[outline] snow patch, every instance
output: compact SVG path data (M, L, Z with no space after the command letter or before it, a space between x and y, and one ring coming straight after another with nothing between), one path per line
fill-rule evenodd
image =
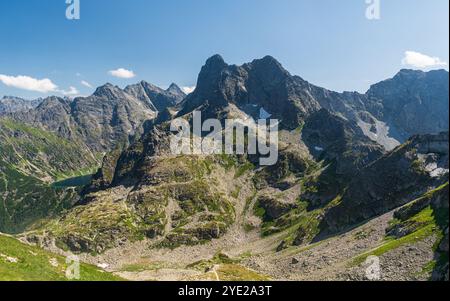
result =
M437 178L445 175L449 173L449 169L438 167L437 163L429 163L425 168L426 171L429 172L430 176L434 178Z
M262 107L261 107L260 112L260 119L268 119L273 115L269 113Z
M110 265L106 263L102 263L100 264L99 264L96 266L102 269L107 269Z
M365 136L369 137L372 140L378 143L383 146L386 150L390 151L394 149L402 143L390 136L390 134L392 131L391 127L387 123L376 120L374 125L370 124L365 122L359 119L357 123L362 130ZM371 130L373 126L377 127L376 128L376 134Z

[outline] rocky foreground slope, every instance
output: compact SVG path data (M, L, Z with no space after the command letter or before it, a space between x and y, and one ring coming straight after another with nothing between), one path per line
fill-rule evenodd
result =
M67 269L69 277L72 272L68 268L69 264L66 262L66 258L60 256L29 245L24 244L12 237L0 234L0 281L65 281L69 280L66 275ZM80 281L113 281L122 280L121 278L106 272L92 265L82 264L80 266Z

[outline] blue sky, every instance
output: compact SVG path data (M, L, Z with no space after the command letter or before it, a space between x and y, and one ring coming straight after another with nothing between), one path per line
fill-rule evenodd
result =
M144 80L165 87L174 82L184 87L194 86L200 69L208 57L219 52L228 63L239 64L270 54L276 58L291 72L315 84L334 90L357 90L363 92L373 83L391 77L402 68L449 68L444 64L449 61L449 0L380 0L381 19L372 22L365 18L366 0L136 0L81 0L81 20L66 20L66 0L1 0L0 8L0 95L14 95L30 98L71 92L86 95L94 91L85 84L95 87L108 82L122 86ZM109 72L120 68L133 72L134 78L119 78ZM401 64L406 51L410 51L409 65ZM419 64L425 61L425 67Z

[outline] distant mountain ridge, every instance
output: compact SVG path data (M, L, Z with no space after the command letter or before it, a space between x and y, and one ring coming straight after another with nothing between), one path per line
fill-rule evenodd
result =
M20 232L40 219L58 214L61 210L70 208L79 199L78 192L72 188L58 188L50 186L53 182L72 177L87 176L96 172L104 154L131 141L133 136L143 132L143 123L156 117L158 113L150 100L136 98L117 87L110 84L106 84L98 88L90 97L79 97L72 99L53 96L33 101L27 101L19 98L5 97L0 102L0 183L0 220L0 231ZM155 97L160 108L171 105L183 97L173 84L167 91L155 87L151 97Z
M419 134L437 133L448 130L449 126L449 73L445 70L435 70L427 72L403 69L392 78L373 85L368 91L366 95L371 102L377 102L380 106L380 110L372 113L378 118L389 122L397 128L402 130L407 137Z
M409 70L402 70L392 79L373 85L366 94L351 92L338 93L311 84L297 76L292 76L277 60L270 56L239 66L226 64L221 55L216 55L207 60L200 73L195 91L186 97L177 116L181 116L197 108L208 106L206 111L213 115L229 104L234 104L247 113L258 112L262 108L280 121L285 128L293 129L303 122L308 116L322 108L341 115L357 124L367 136L391 150L414 134L437 133L448 129L449 100L448 95L448 72L444 70L426 72Z
M123 90L127 93L139 99L144 102L149 103L150 107L155 111L162 111L168 107L174 106L181 102L187 95L175 84L171 84L167 90L164 90L147 82L143 81L137 84L128 86Z
M201 107L205 114L212 116L231 103L251 116L256 117L262 109L281 121L282 126L292 129L303 123L308 116L322 108L341 115L359 126L368 137L390 150L402 143L415 134L438 133L449 129L448 71L438 70L426 72L413 70L402 70L392 78L373 85L365 94L354 92L335 92L311 84L300 77L291 75L275 58L268 56L240 66L228 65L219 54L208 59L200 72L196 89L187 96L175 83L165 90L144 81L122 88L109 84L99 87L90 97L78 97L73 100L51 97L44 100L28 102L10 97L0 100L0 114L12 114L21 121L42 126L48 130L58 132L66 139L78 132L81 137L86 136L87 144L97 150L112 150L118 140L125 141L131 136L142 133L141 123L155 119L159 113L167 115L166 109L173 107L179 117ZM102 115L102 127L96 120ZM60 104L49 104L57 100ZM50 115L56 116L53 121ZM98 100L102 100L100 107Z
M118 144L127 142L130 138L138 133L142 133L144 122L155 118L159 112L170 106L174 106L186 96L179 87L173 83L166 91L144 81L138 84L127 87L123 90L118 87L108 83L97 88L91 96L85 97L77 97L73 99L62 98L54 96L43 99L37 106L27 110L17 110L10 112L9 117L21 122L42 128L51 132L55 132L63 138L84 141L88 148L97 152L110 151Z
M0 99L0 116L6 114L14 113L20 111L28 111L28 110L36 108L42 101L42 99L28 100L23 99L18 97L10 96L4 96L4 97Z

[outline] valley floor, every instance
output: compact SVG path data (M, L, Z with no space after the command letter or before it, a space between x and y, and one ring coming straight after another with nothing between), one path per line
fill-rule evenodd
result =
M257 231L247 232L237 223L228 234L221 238L204 245L194 246L183 246L173 250L152 248L150 242L139 242L108 251L100 256L83 255L82 260L92 264L103 266L109 271L128 280L169 280L280 280L304 281L315 280L367 280L366 271L370 263L366 264L366 257L373 253L379 255L380 269L380 280L428 280L431 274L430 265L434 258L433 246L436 240L433 235L407 243L389 247L389 242L385 238L385 231L392 216L392 212L379 217L344 234L305 246L292 247L276 253L276 249L286 232L263 238Z

